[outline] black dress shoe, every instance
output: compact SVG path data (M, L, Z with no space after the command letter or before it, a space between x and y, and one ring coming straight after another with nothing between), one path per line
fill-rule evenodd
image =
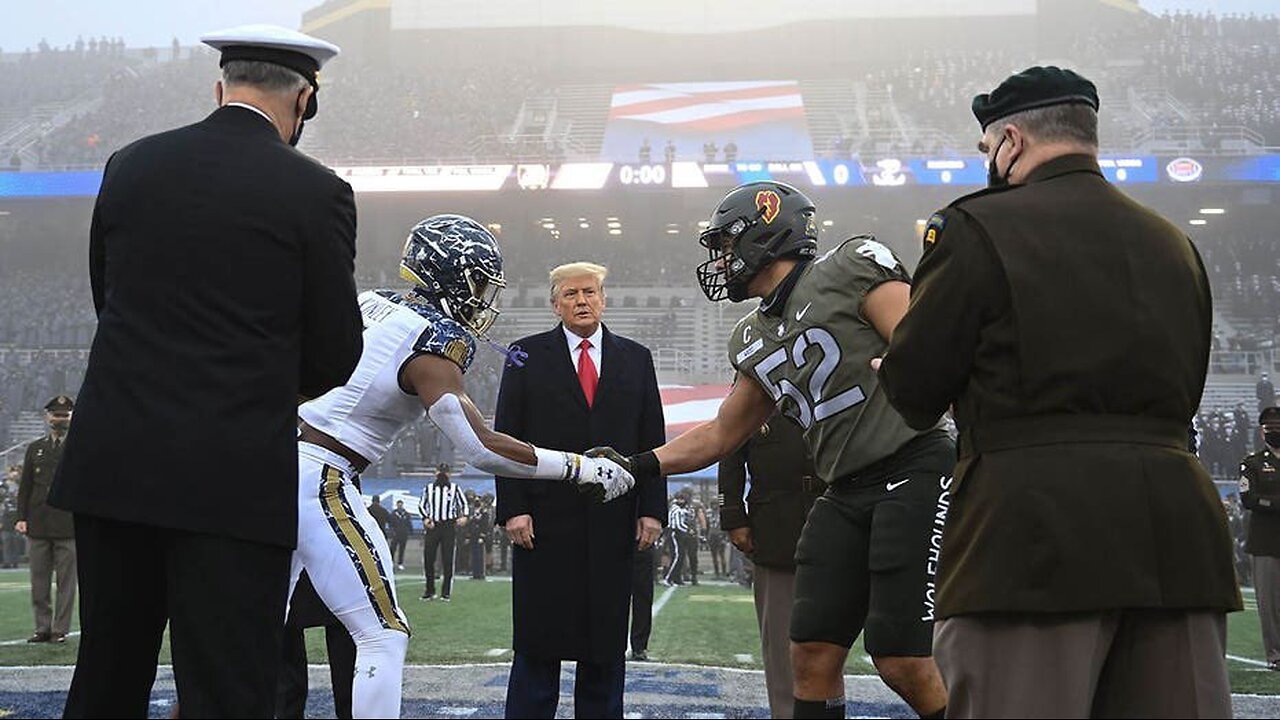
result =
M642 649L643 650L633 650L630 655L630 659L633 661L649 661L649 658L647 654L647 651Z
M27 639L27 643L45 643L51 641L51 634L44 632L37 632Z
M64 633L53 633L49 640L50 643L65 644L67 641L67 635Z

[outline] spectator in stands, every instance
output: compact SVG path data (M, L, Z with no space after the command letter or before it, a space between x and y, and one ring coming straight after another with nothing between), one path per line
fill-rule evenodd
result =
M671 164L676 158L677 149L672 140L668 139L664 148L664 163Z
M737 161L738 147L734 141L730 140L723 148L725 163L731 163Z
M646 165L651 163L652 157L652 148L649 139L645 138L640 146L638 155L640 163Z
M1256 394L1259 411L1265 408L1276 406L1276 397L1274 385L1269 379L1269 374L1264 371L1261 375L1256 387Z
M703 144L704 159L706 163L712 163L716 162L719 149L714 141L709 140Z
M17 501L16 531L27 536L31 578L31 598L35 621L35 632L27 641L31 643L64 643L69 632L77 582L75 535L71 513L52 507L48 502L50 488L62 455L74 408L71 398L61 394L45 405L49 434L32 442L26 450ZM57 587L56 605L51 602L51 589L55 574Z

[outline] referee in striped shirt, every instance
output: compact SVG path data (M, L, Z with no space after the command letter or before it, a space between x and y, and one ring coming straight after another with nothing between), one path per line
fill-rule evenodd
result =
M422 600L435 600L435 575L434 568L437 549L440 553L443 578L441 599L447 603L450 599L455 561L456 527L466 525L468 507L463 490L451 481L444 465L439 468L434 483L425 487L420 502L420 511L424 524L424 568L426 584Z
M671 557L667 573L663 584L668 586L684 584L683 577L689 566L690 538L694 537L693 551L696 552L696 535L692 535L693 521L692 511L688 508L689 496L682 491L676 494L669 511L668 525L671 539Z

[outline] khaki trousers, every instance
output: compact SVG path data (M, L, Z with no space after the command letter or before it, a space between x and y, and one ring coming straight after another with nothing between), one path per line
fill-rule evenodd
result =
M36 632L66 635L69 631L77 583L76 556L74 539L54 539L28 538L31 582L31 596ZM57 591L56 606L51 604L51 590L55 573L57 580Z
M789 719L793 717L794 701L793 676L790 654L790 617L794 600L795 570L772 569L756 564L753 583L755 606L761 637L761 645L771 716L778 719Z
M947 716L954 718L1076 718L1101 717L1199 718L1230 717L1232 709L1225 659L1226 613L1176 610L1120 610L1087 614L958 616L939 621L935 627L934 655L949 692Z
M1252 562L1253 578L1266 660L1270 663L1280 662L1280 558L1267 556L1251 556Z

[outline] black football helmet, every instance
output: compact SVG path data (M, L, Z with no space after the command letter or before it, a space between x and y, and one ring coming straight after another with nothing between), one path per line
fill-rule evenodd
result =
M814 203L796 188L781 182L764 181L746 184L733 189L714 210L707 228L700 234L699 243L708 250L709 259L697 267L698 281L705 295L712 301L728 299L735 302L748 298L747 286L751 279L776 259L787 257L813 258L817 249Z
M406 240L401 256L400 273L403 278L414 283L418 292L433 301L449 317L465 326L475 335L482 337L500 314L497 308L498 298L506 284L503 272L501 255L495 238L489 230L474 220L465 216L445 214L426 218L415 226Z

